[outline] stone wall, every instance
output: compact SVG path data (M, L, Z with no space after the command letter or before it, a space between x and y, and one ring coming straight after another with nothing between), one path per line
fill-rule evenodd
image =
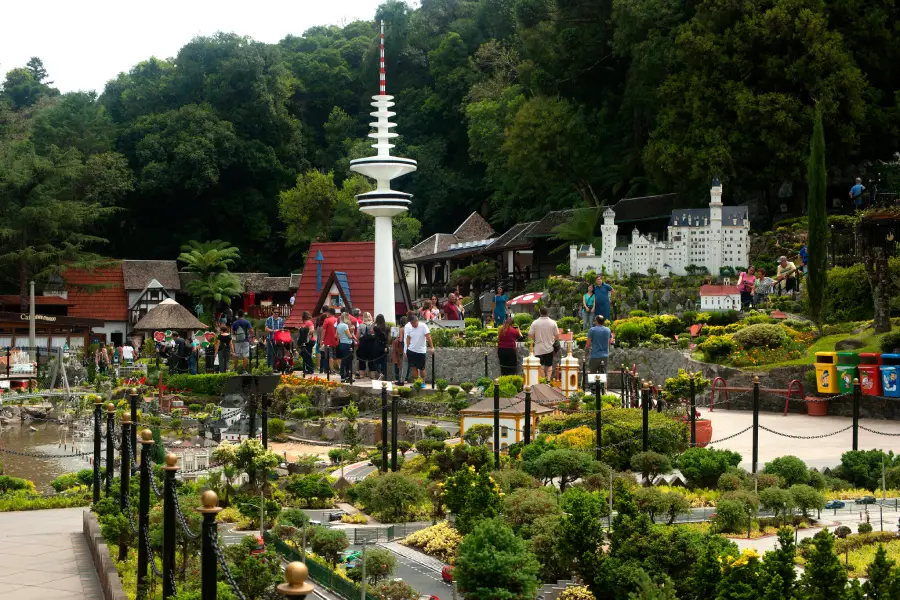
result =
M487 355L488 363L488 376L492 378L499 377L501 373L496 347L457 348L437 347L435 351L435 370L437 378L445 378L453 384L465 382L474 382L479 378L485 376L485 355ZM519 370L521 373L521 363L523 358L529 354L527 348L520 347L518 352L519 358ZM431 382L431 367L430 358L427 367L427 381Z
M347 422L339 419L324 419L320 420L299 422L291 425L294 436L302 439L340 444L344 439L344 432ZM360 443L364 445L373 445L381 441L381 420L359 419L357 423ZM413 442L424 438L424 428L428 425L398 418L398 440Z
M83 533L90 549L93 561L103 592L105 600L127 600L120 578L107 546L100 532L100 527L95 515L87 508L83 514Z

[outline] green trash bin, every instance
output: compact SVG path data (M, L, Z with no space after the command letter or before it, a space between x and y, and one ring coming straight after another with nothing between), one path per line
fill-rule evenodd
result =
M843 352L837 352L837 363L836 367L838 383L838 393L848 393L853 391L853 380L858 377L858 373L859 355L854 352L841 351Z

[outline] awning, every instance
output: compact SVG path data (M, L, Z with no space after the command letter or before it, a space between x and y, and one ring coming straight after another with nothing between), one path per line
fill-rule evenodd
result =
M544 294L540 292L536 293L527 293L516 297L509 301L507 305L527 305L536 304L541 298Z

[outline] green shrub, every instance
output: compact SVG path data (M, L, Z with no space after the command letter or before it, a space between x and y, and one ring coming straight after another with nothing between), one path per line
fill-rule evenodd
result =
M462 382L459 387L467 394L475 387L475 384L471 382Z
M34 483L29 480L4 475L0 475L0 494L5 494L9 492L13 492L23 490L34 493L35 489Z
M709 336L719 336L726 335L727 331L725 326L717 325L709 326L704 329L704 333L705 333Z
M757 324L745 328L733 334L733 339L742 348L746 349L758 347L779 348L789 343L790 339L784 328L779 325L765 324Z
M51 485L58 493L82 484L80 483L77 473L66 473L56 478L51 482Z
M290 416L294 419L299 420L303 420L307 418L307 410L304 408L297 408L290 411Z
M659 334L669 337L672 337L685 331L686 329L685 324L678 317L671 315L659 315L652 318Z
M200 374L196 375L182 374L164 374L163 381L165 386L170 390L188 390L193 393L199 395L222 396L224 393L224 388L227 380L234 376L232 374L226 373L216 374Z
M872 533L874 527L869 523L861 522L858 526L858 534L865 534Z
M748 516L740 502L733 500L720 500L716 506L716 515L714 522L718 530L722 532L734 532L743 531L748 522Z
M499 388L499 394L501 398L514 398L519 392L515 385L511 383L505 383L501 382ZM494 384L492 384L486 388L484 394L486 398L493 398L494 394Z
M401 397L406 398L407 398L411 397L412 393L412 388L408 386L402 386L398 388L398 393Z
M647 317L648 315L647 311L641 310L634 310L630 311L629 316L633 318L640 317Z
M732 336L724 335L717 336L711 335L704 341L698 345L698 349L704 354L709 361L714 361L726 358L734 352L737 348L737 344Z
M521 313L514 315L514 321L517 327L524 332L526 330L529 328L533 321L533 317L529 314L525 313Z
M770 324L775 321L769 317L765 315L752 315L743 319L741 322L746 326L757 324Z
M648 317L637 317L614 322L613 325L617 341L628 343L637 343L643 341L648 341L656 332L656 326L653 319Z
M471 327L475 329L482 329L482 322L478 319L469 317L464 319L465 327L467 330Z
M874 306L870 287L865 273L864 264L858 263L848 267L834 267L827 270L826 286L824 292L823 317L827 323L836 323L850 321L858 321L871 319L874 314Z
M561 331L571 330L572 332L577 333L581 332L582 328L582 320L575 317L568 316L562 318L557 321L558 326Z
M509 375L505 376L501 376L499 379L501 386L504 384L510 384L514 385L518 392L522 392L524 388L524 377L517 375Z
M690 397L690 388L691 380L693 377L694 385L695 397L699 397L703 390L710 385L710 380L704 378L699 371L690 376L685 369L679 369L676 377L666 379L663 391L663 398L668 402L673 402L682 399L686 399Z
M689 327L697 322L698 313L695 311L684 311L681 316L681 319L686 327Z
M444 392L448 388L449 384L449 380L442 378L438 378L435 382L435 386L440 392Z
M900 331L896 331L885 334L882 338L880 344L880 349L882 353L895 353L900 352Z
M493 384L492 380L488 377L482 377L477 379L475 383L476 387L486 388Z

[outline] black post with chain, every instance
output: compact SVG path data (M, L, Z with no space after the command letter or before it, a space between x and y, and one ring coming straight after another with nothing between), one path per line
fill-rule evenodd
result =
M164 472L163 513L163 587L162 594L163 600L174 597L177 593L175 579L176 525L175 502L177 502L175 486L175 476L178 470L177 463L177 456L170 453L165 456L166 466L162 468Z
M596 460L601 462L602 430L602 417L601 386L600 377L595 375L594 387L596 428Z
M436 384L436 378L435 357L435 353L432 349L431 356L431 362L432 384L432 389L435 390L437 389Z
M124 412L122 423L122 436L120 470L120 492L119 505L121 511L130 511L129 504L130 478L132 461L129 449L131 437L131 423L129 414ZM118 561L124 561L127 557L127 532L120 535ZM127 517L131 518L130 513Z
M398 470L398 459L397 455L398 435L398 414L399 392L395 387L393 392L391 404L391 470L395 472Z
M137 411L139 399L137 388L132 388L129 390L130 410L130 420L132 424L130 437L131 441L131 448L132 454L131 458L132 464L132 474L134 471L134 466L137 460L137 425L138 421L137 416Z
M500 413L500 382L499 378L494 380L493 407L493 447L495 462L495 468L499 470L500 468Z
M525 407L524 432L524 445L530 444L531 440L531 424L533 418L531 412L531 386L525 386L524 390L525 394L524 403Z
M484 377L487 378L489 377L489 371L488 354L486 351L484 354Z
M201 514L203 519L202 527L201 554L201 600L216 600L217 594L217 565L216 548L218 543L217 532L216 515L222 510L218 505L218 498L215 492L208 490L201 495L202 506L194 509Z
M696 447L696 397L695 374L691 372L690 379L690 447Z
M626 408L630 406L630 405L627 399L628 395L628 391L626 385L626 380L625 365L621 363L621 369L620 373L621 377L621 386L622 404L622 408Z
M642 388L641 406L642 408L642 448L643 452L649 451L649 415L650 393L649 384L644 381Z
M752 442L752 473L756 476L758 467L758 454L759 414L759 376L754 374L753 383L753 419Z
M263 394L261 397L261 427L262 443L264 448L268 450L268 411L269 405L268 394Z
M94 437L93 460L93 495L92 500L93 504L97 504L100 500L101 486L101 467L102 421L102 401L98 396L95 401L94 416Z
M382 420L381 427L382 457L381 469L382 473L386 473L388 469L388 417L387 382L382 382L381 397Z
M852 417L853 421L852 436L852 450L858 450L859 426L859 416L860 396L861 392L860 385L858 378L853 378L853 396Z
M105 493L108 497L111 493L114 467L114 451L115 453L114 436L115 404L109 403L106 407L107 411L106 452L106 466Z
M150 496L151 458L152 447L154 443L152 433L149 429L144 429L141 433L140 483L139 504L139 534L137 572L137 594L138 598L146 597L146 581L149 558L148 548L149 542L146 535L149 525Z

